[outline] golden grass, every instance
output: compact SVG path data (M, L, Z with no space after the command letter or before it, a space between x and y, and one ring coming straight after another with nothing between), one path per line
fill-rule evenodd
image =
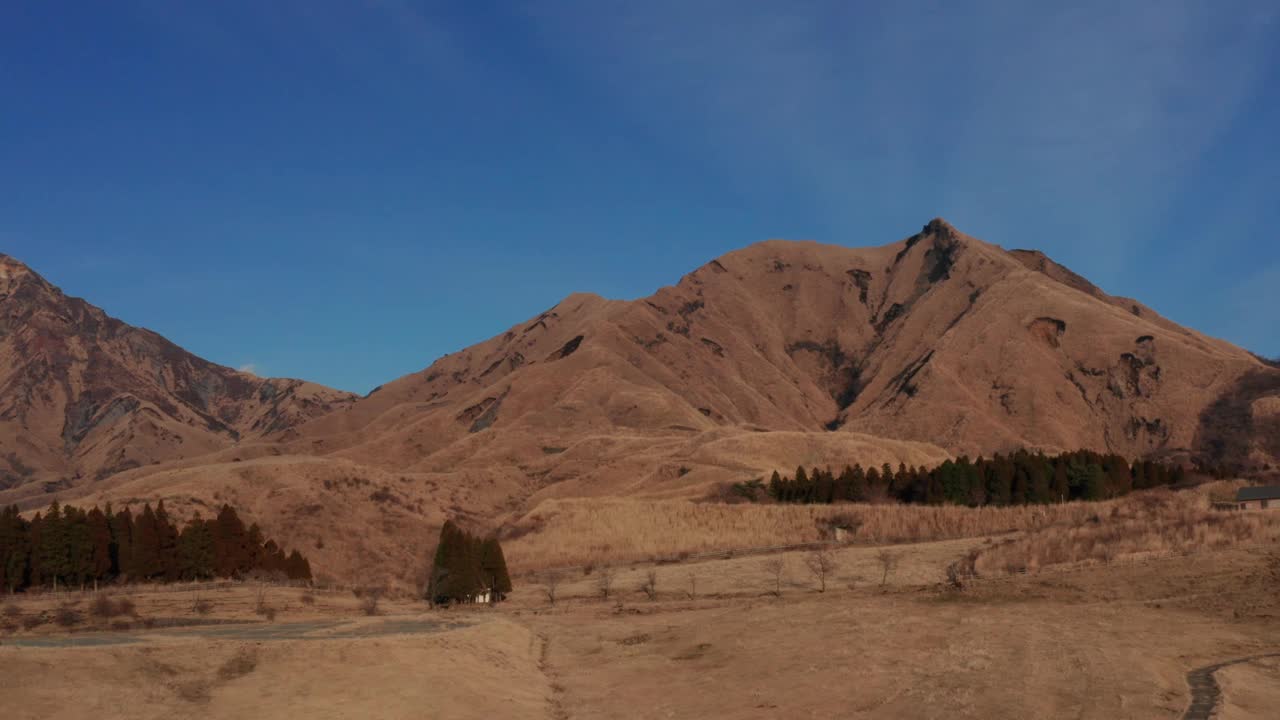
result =
M674 500L604 499L547 500L508 529L510 539L503 542L509 566L517 574L552 567L624 563L673 558L686 554L807 543L830 539L833 522L856 527L847 537L854 542L880 544L918 542L974 537L1041 528L1061 523L1079 524L1098 513L1108 512L1118 501L1037 506L972 508L945 506L844 504L838 505L769 505L698 503Z
M976 558L976 570L982 575L1035 571L1048 566L1070 564L1100 564L1114 561L1172 554L1182 554L1221 549L1239 545L1280 542L1280 512L1263 511L1249 512L1212 510L1211 498L1231 494L1242 482L1217 482L1192 490L1178 492L1162 489L1134 495L1098 509L1083 522L1058 522L982 550Z

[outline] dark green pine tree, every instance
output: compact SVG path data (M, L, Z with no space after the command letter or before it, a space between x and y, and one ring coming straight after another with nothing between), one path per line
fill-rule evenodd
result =
M481 568L484 582L492 591L491 597L494 602L502 600L513 589L502 548L496 536L489 536L483 541L481 549Z
M295 549L288 556L285 563L285 570L288 578L292 580L301 580L310 581L312 577L311 567L308 561L299 551Z
M774 470L769 481L768 490L770 496L776 500L783 501L783 484L780 475L777 470Z
M163 498L158 503L155 512L158 543L158 555L160 563L160 574L165 580L173 581L178 579L181 572L178 551L179 532L169 517L165 509Z
M1040 462L1035 462L1029 468L1029 493L1028 502L1036 504L1046 504L1053 501L1053 495L1050 478L1047 474L1044 466Z
M213 534L210 524L196 515L188 523L179 536L177 542L178 574L182 579L200 580L214 577L215 557Z
M246 528L236 512L230 505L224 504L212 526L214 546L214 574L219 577L237 577L249 571L252 567L253 556L248 547L248 537Z
M24 588L27 584L28 559L29 555L29 525L20 515L16 505L12 505L0 511L0 588L7 589L11 594L20 588Z
M128 580L136 577L132 566L133 546L132 539L134 531L133 515L127 507L112 516L111 526L114 549L115 565L114 572L117 577L122 577Z
M39 571L38 584L55 586L59 583L65 584L64 578L68 573L67 534L62 511L55 499L41 522L36 545L33 549L33 559Z
M808 474L802 466L798 466L793 483L793 502L808 503L812 490L811 483Z
M162 576L164 569L160 555L160 533L155 514L148 502L134 522L132 557L132 578L137 581L150 580Z
M93 539L86 512L69 506L64 509L64 524L67 547L66 574L64 580L69 585L82 585L92 577L93 559Z
M1053 467L1051 487L1052 502L1065 502L1070 500L1070 485L1067 470L1067 464L1064 459L1059 458L1053 462Z
M1094 501L1107 498L1106 475L1101 466L1095 463L1089 463L1085 468L1083 487L1083 499Z
M95 506L87 515L90 546L90 576L94 582L105 582L111 578L113 569L112 535L108 515Z
M248 559L248 569L261 568L265 567L265 538L260 528L256 523L252 523L247 530L245 538L245 549Z

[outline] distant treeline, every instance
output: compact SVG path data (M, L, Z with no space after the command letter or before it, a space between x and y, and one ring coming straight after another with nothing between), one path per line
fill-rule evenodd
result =
M932 469L908 467L901 463L896 470L887 464L865 469L860 465L847 466L837 474L828 469L798 467L794 475L786 478L775 471L766 486L763 479L736 485L733 493L757 501L767 496L784 503L819 503L895 501L920 504L950 504L967 506L1041 504L1078 500L1100 500L1124 495L1134 490L1181 484L1187 479L1184 468L1150 461L1130 462L1121 456L1079 451L1052 456L1021 451L1008 455L997 454L991 458L949 460Z
M0 510L0 586L12 592L34 586L78 586L96 582L159 582L242 577L256 573L283 578L309 580L312 574L308 560L296 550L288 554L272 540L265 539L256 523L246 527L233 508L225 504L214 519L193 518L181 530L169 519L162 500L154 510L148 503L136 517L127 508L114 514L109 503L105 511L95 507L88 511L69 506L60 508L56 500L44 514L37 513L30 521L21 517L16 505Z

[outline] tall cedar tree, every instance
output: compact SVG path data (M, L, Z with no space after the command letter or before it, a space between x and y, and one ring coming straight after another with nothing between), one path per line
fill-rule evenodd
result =
M502 550L496 538L482 540L468 533L450 519L442 527L429 578L428 597L434 604L447 604L453 602L464 602L486 590L491 591L491 599L495 602L511 590L511 584Z
M503 551L496 536L491 535L482 542L481 568L484 581L493 591L496 595L495 599L500 600L513 590Z

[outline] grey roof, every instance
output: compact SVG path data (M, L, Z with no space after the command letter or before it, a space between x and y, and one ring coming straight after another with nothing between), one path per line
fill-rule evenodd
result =
M1270 486L1266 487L1251 487L1239 489L1236 500L1239 502L1258 500L1270 500L1275 499L1280 500L1280 486Z

